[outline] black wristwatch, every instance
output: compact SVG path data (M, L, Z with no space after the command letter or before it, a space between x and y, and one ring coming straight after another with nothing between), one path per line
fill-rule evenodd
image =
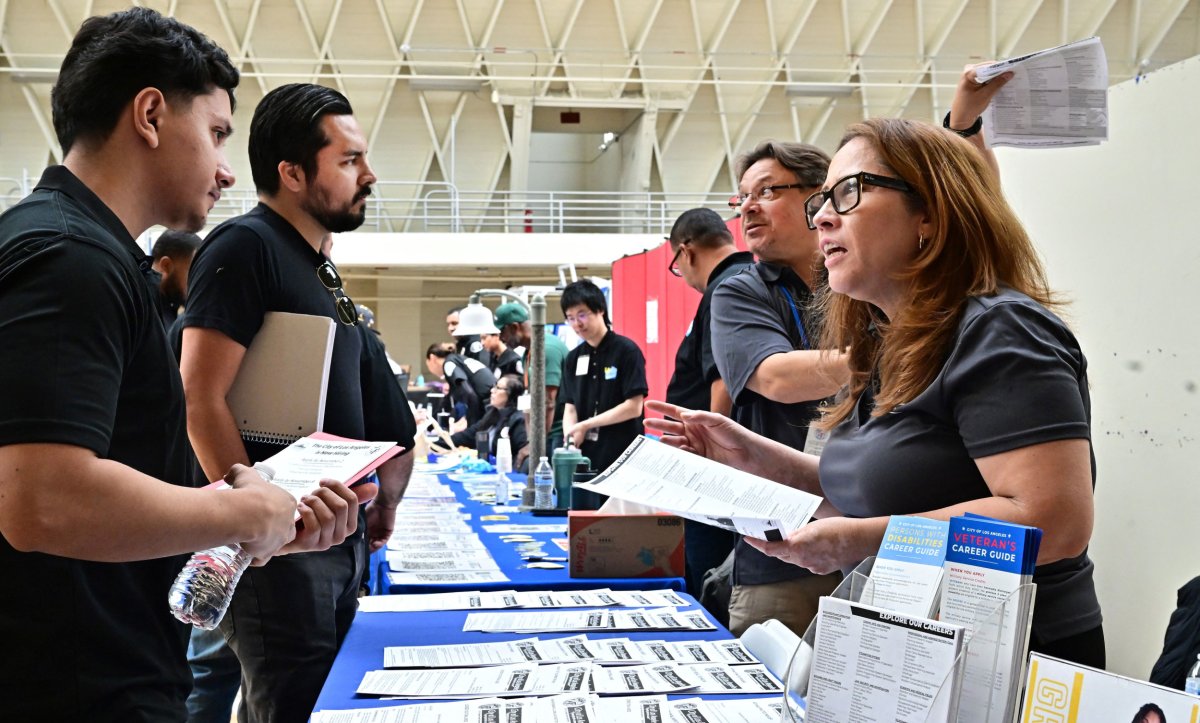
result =
M977 134L982 130L982 116L978 117L974 123L969 127L965 129L955 129L950 126L950 112L948 111L943 121L943 127L964 138L968 138Z

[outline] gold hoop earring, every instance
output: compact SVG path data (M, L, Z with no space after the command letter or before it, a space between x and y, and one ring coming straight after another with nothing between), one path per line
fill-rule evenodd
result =
M921 237L920 235L918 245L919 250L923 250L925 239L922 235Z

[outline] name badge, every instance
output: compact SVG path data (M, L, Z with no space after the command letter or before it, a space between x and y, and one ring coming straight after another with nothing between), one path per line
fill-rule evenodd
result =
M588 374L590 366L590 355L581 355L577 360L575 375L578 376L583 376Z
M604 369L604 380L615 380L617 377L618 369L614 366L605 366Z
M810 426L807 431L805 444L803 452L807 454L811 454L819 457L822 453L830 434L829 431Z

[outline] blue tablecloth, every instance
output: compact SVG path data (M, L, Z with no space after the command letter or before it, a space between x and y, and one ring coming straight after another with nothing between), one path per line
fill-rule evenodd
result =
M572 636L579 633L515 634L498 633L464 632L462 628L469 611L406 613L360 613L356 616L316 703L315 711L402 705L421 701L382 700L376 697L359 696L354 693L366 672L383 668L383 648L390 646L460 644L503 641L532 637L547 639ZM692 631L678 632L667 630L647 632L587 633L589 638L625 637L644 640L719 640L732 638L731 634L705 612L705 614L719 629L709 632ZM741 696L713 696L723 699L764 697L745 695ZM694 605L680 610L701 609ZM683 695L671 697L695 697Z
M472 501L463 485L442 474L439 479L450 486L458 500L463 503L462 512L472 514L468 523L479 536L504 574L510 578L509 582L485 583L392 585L388 577L389 570L382 550L372 558L377 585L372 586L371 591L390 594L443 592L469 590L527 590L542 589L569 590L607 588L618 590L661 589L668 588L678 591L685 591L685 581L682 577L662 578L571 578L564 561L564 568L556 570L531 569L524 567L525 561L519 555L515 544L503 542L500 534L483 531L484 525L507 524L555 524L566 525L567 517L535 516L530 512L519 512L514 498L507 514L509 519L505 521L484 521L480 517L494 514L492 506ZM544 547L547 556L567 557L567 553L551 541L555 538L565 539L565 534L531 534L535 539L546 543ZM513 482L524 482L524 475L513 474Z

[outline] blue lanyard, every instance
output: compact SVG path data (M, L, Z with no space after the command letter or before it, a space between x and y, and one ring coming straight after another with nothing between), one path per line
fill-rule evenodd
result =
M803 349L811 349L805 328L796 304L791 294L786 287L781 284L778 288L783 293L789 304L800 335Z

